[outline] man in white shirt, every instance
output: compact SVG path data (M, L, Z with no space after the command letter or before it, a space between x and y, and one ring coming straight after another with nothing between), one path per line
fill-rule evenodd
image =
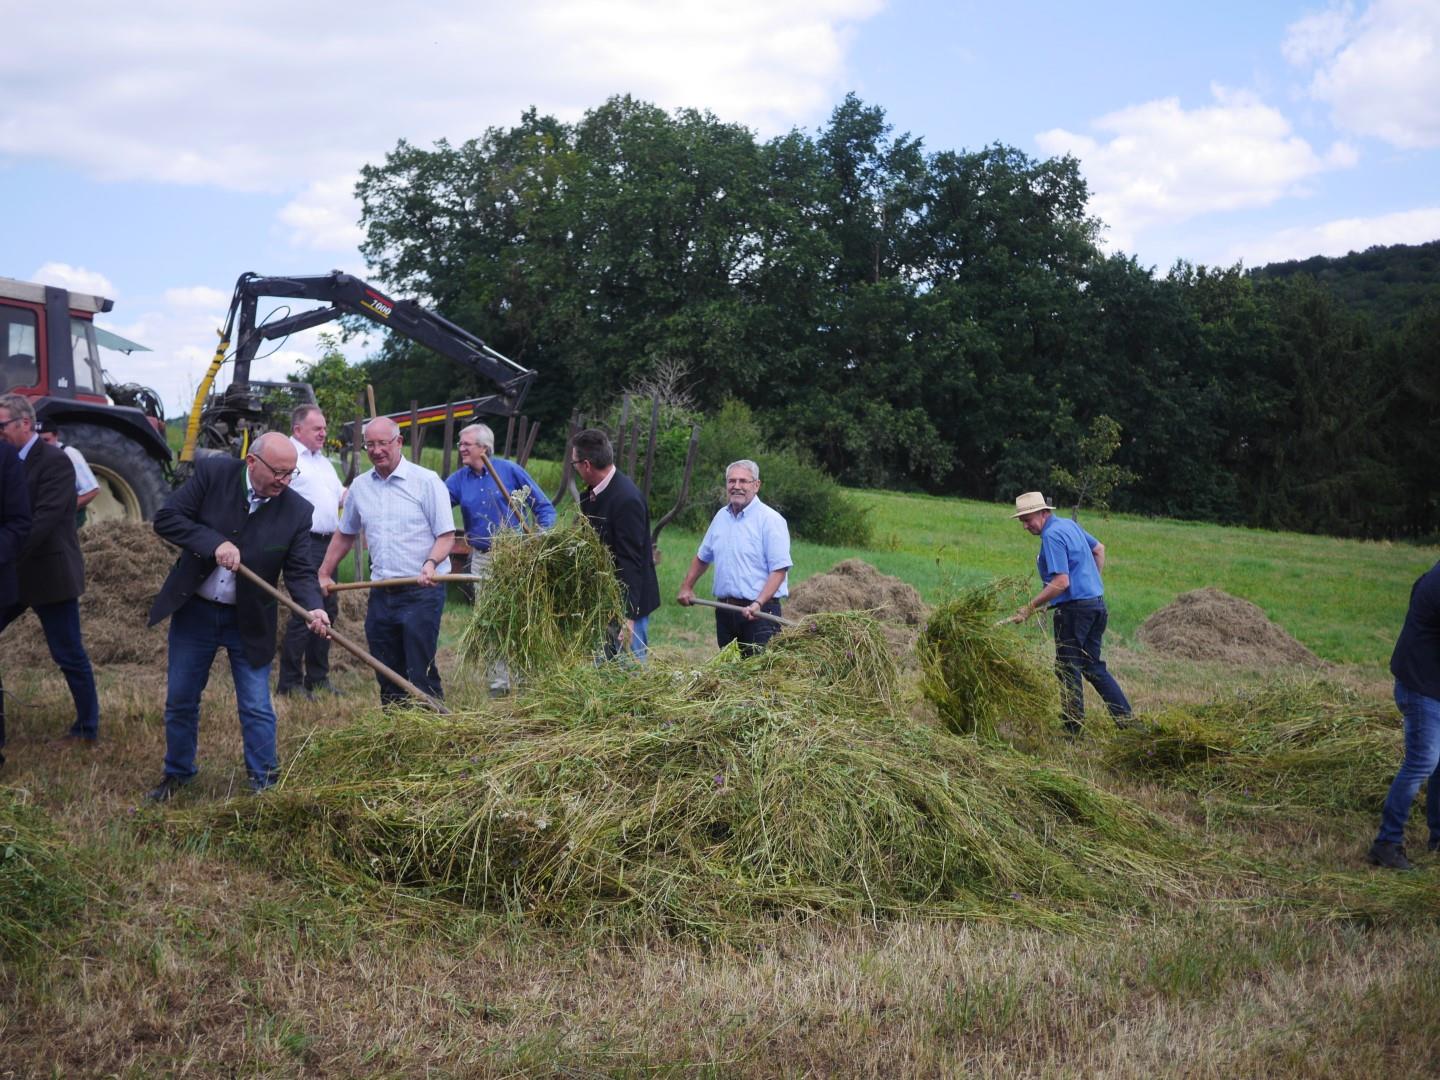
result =
M63 450L70 460L76 475L76 491L77 499L76 524L77 529L85 524L87 514L86 507L100 494L100 485L84 456L78 449L60 442L56 431L48 424L41 426L37 424L37 430L42 440Z
M340 521L318 574L322 589L332 585L339 564L354 546L355 537L364 529L371 554L370 579L418 578L418 584L369 589L365 629L369 652L433 698L443 697L440 677L434 661L445 600L445 587L435 576L447 573L455 529L448 490L437 473L404 459L399 429L392 420L380 416L364 426L363 445L374 467L355 479L348 492ZM383 706L406 702L406 691L377 674Z
M323 452L328 429L326 418L318 406L304 403L292 412L292 434L290 440L296 451L296 472L289 487L313 506L313 519L308 540L311 558L317 567L321 564L337 527L345 490L332 464ZM276 693L282 696L298 695L311 700L318 693L338 693L328 681L330 638L310 633L307 622L291 614L280 650L280 662ZM324 607L333 626L338 616L338 595L329 592Z

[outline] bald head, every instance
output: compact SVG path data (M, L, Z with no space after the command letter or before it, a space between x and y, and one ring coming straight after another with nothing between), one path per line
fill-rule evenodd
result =
M398 465L401 459L399 428L395 422L387 417L378 417L369 421L363 428L364 446L377 473L382 477L388 477Z
M254 442L246 459L252 489L258 494L267 498L277 496L292 479L297 457L293 443L285 435L274 432L267 432Z

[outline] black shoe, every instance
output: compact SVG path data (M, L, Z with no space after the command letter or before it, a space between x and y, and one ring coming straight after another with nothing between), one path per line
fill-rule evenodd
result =
M146 799L157 803L167 802L190 781L171 774L166 774L157 786L146 794Z
M281 690L277 688L276 696L284 698L299 698L312 703L316 698L310 689L298 687L291 687Z
M84 735L73 731L51 740L51 745L57 748L69 748L92 749L98 744L98 736Z
M323 696L333 696L337 697L342 696L341 692L334 687L329 681L323 681L315 684L306 688L306 692L310 695L312 701L318 697Z
M1142 731L1147 730L1148 726L1145 722L1137 718L1133 716L1124 716L1115 718L1115 726L1118 731Z
M1368 860L1375 865L1391 869L1405 871L1413 869L1412 865L1407 858L1402 844L1377 841L1372 844L1368 854Z

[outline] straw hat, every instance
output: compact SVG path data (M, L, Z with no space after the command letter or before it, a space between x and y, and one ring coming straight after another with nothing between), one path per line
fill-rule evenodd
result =
M1056 509L1048 503L1040 491L1024 493L1016 498L1015 503L1016 511L1011 518L1016 518L1043 510L1052 510Z

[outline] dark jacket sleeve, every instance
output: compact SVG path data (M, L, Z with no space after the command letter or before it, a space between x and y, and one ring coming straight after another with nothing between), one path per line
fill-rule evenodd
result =
M310 612L324 607L324 596L318 582L318 565L313 561L309 539L309 529L314 519L308 513L298 522L288 541L283 571L285 585L294 600Z
M201 512L208 492L221 476L208 460L200 459L188 481L174 492L154 517L153 529L161 538L203 559L213 559L215 551L227 538L217 530L201 522Z
M57 449L52 455L44 444L38 442L29 452L41 455L33 465L35 482L32 486L31 511L32 518L30 533L21 550L22 560L44 546L50 545L56 531L63 526L73 527L76 509L75 473L67 455Z
M32 530L32 514L23 465L15 451L7 444L0 456L0 469L4 469L0 481L0 490L3 494L3 507L0 511L0 568L18 562L26 539Z
M613 552L618 573L625 590L626 615L630 618L639 618L654 608L642 610L650 598L649 581L654 572L649 530L648 514L642 496L636 491L627 491L625 496L612 505Z

